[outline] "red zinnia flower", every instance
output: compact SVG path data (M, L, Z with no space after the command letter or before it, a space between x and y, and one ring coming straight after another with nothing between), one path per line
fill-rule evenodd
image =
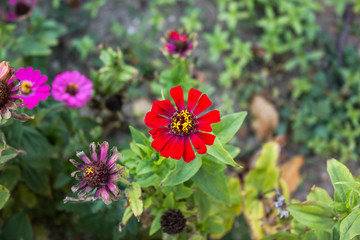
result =
M176 109L171 103L169 99L154 102L151 111L146 114L145 123L148 127L153 128L150 132L153 138L152 146L156 151L160 152L161 156L168 158L169 156L174 159L179 159L183 158L185 162L189 162L193 160L195 156L192 146L196 149L199 154L205 154L207 151L206 145L213 145L215 136L206 132L212 132L211 123L220 122L220 112L216 110L211 111L204 115L198 116L212 104L212 103L206 94L194 89L190 89L189 94L187 107L185 107L183 92L181 85L171 89L170 94L176 103Z

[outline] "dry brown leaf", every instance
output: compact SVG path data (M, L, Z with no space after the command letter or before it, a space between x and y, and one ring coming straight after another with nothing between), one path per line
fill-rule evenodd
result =
M255 117L252 123L252 127L256 133L257 140L263 140L267 139L272 138L275 131L278 125L279 120L279 116L277 111L274 106L263 97L259 95L255 95L251 103L250 110Z
M293 193L297 188L301 181L300 174L300 170L302 166L304 163L304 157L300 155L294 157L289 161L285 163L280 166L281 178L283 178L287 184L289 189L290 193Z

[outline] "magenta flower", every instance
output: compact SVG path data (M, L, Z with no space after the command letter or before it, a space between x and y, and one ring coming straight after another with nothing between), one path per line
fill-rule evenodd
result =
M92 82L83 75L82 75L77 71L70 72L68 71L63 73L56 76L54 81L52 85L52 94L55 100L61 101L65 101L67 104L67 106L76 108L84 106L86 102L90 100L93 86Z
M15 76L13 79L17 79L21 80L20 89L22 93L20 97L23 101L25 106L26 106L30 109L32 109L39 104L39 100L43 101L47 99L50 94L50 86L43 83L47 82L47 76L41 74L39 70L35 70L31 67L27 67L26 69L22 68L15 72Z
M85 198L96 189L94 197L96 198L100 198L100 194L104 203L108 205L113 201L117 201L120 190L113 182L120 181L122 175L124 171L124 168L120 169L116 162L122 155L118 152L116 147L112 148L108 157L109 144L105 141L100 146L98 143L98 154L95 150L96 147L94 142L90 144L90 151L91 159L89 159L83 151L76 154L81 159L83 163L79 163L72 159L69 160L74 166L80 169L70 174L78 180L82 180L82 181L70 189L74 192L78 192L78 196L80 199Z
M182 33L173 30L167 32L165 38L160 39L163 41L165 45L160 49L162 51L165 56L169 56L185 58L185 57L190 55L193 50L196 46L197 45L196 36L195 34L190 36L184 29Z
M23 18L29 16L32 10L36 3L36 0L10 0L8 1L9 9L7 13L7 19L8 21L12 21Z

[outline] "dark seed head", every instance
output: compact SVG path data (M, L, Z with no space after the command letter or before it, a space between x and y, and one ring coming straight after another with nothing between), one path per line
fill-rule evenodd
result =
M78 92L78 85L76 84L69 83L66 87L66 88L65 92L73 96L75 96Z
M175 50L176 52L180 53L184 53L188 48L188 42L186 41L182 41L176 40L175 42L174 40Z
M23 2L18 2L15 6L15 13L17 16L21 16L25 15L30 12L31 8L29 5Z
M181 211L177 209L176 210L172 209L168 209L162 216L161 219L161 223L162 231L169 234L176 234L181 233L184 229L186 225L186 220L183 215Z
M86 166L82 173L83 173L83 180L86 181L87 185L88 185L93 188L98 188L105 185L109 182L110 175L110 171L106 164L99 161L93 163Z

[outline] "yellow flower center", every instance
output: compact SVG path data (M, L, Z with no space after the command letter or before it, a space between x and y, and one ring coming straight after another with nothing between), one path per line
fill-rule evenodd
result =
M32 89L31 90L32 84L32 83L28 81L23 81L21 86L21 90L23 94L27 94L31 93Z
M171 128L172 132L178 135L187 135L193 132L194 130L195 120L191 113L190 113L186 110L181 110L181 111L174 114L171 119L170 130Z
M88 167L85 172L86 172L87 175L91 174L89 173L94 173L94 170L93 172L92 167Z
M66 88L65 92L71 94L69 95L75 96L78 92L78 85L73 83L69 83L66 87Z

